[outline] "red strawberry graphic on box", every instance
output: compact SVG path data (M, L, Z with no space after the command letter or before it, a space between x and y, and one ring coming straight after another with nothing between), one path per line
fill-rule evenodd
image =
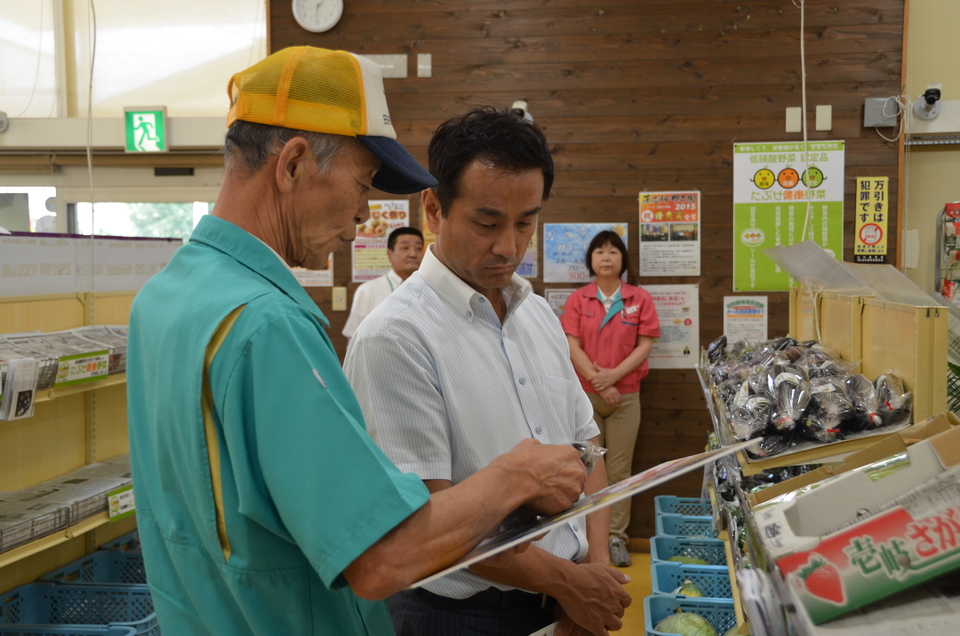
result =
M842 581L838 569L832 564L827 562L821 558L814 557L807 565L799 570L798 575L803 581L808 592L812 595L839 605L845 604L845 598Z

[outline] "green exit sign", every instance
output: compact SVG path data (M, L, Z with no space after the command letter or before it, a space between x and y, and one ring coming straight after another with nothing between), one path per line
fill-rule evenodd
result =
M159 152L168 151L166 119L166 108L162 106L156 107L125 107L125 135L126 139L125 150L129 152Z

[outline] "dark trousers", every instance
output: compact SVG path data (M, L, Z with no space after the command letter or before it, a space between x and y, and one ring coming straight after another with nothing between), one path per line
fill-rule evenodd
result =
M490 588L467 599L452 599L436 595L423 589L405 590L391 596L389 602L397 636L527 636L557 621L558 608L555 600L540 594L534 594L517 590L502 592L494 588Z

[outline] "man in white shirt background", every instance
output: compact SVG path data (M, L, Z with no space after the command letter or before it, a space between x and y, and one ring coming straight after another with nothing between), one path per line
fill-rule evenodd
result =
M355 292L350 314L341 333L350 340L363 319L405 280L418 269L423 258L424 242L421 231L411 227L401 227L392 231L388 238L387 254L392 270L385 275L360 285Z

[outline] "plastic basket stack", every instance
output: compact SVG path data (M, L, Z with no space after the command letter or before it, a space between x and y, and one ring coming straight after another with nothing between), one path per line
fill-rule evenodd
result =
M24 585L0 596L0 636L160 636L160 631L149 590L137 533L131 533L113 541L81 559L41 577L41 582Z
M694 498L660 496L655 498L656 534L651 540L651 579L653 595L644 599L645 626L647 636L665 636L673 633L657 631L654 627L666 617L679 611L696 613L708 621L720 636L736 624L731 585L723 541L719 540L713 524L711 505ZM687 581L691 581L704 593L705 597L691 597L673 592ZM684 557L703 560L709 565L682 563Z

